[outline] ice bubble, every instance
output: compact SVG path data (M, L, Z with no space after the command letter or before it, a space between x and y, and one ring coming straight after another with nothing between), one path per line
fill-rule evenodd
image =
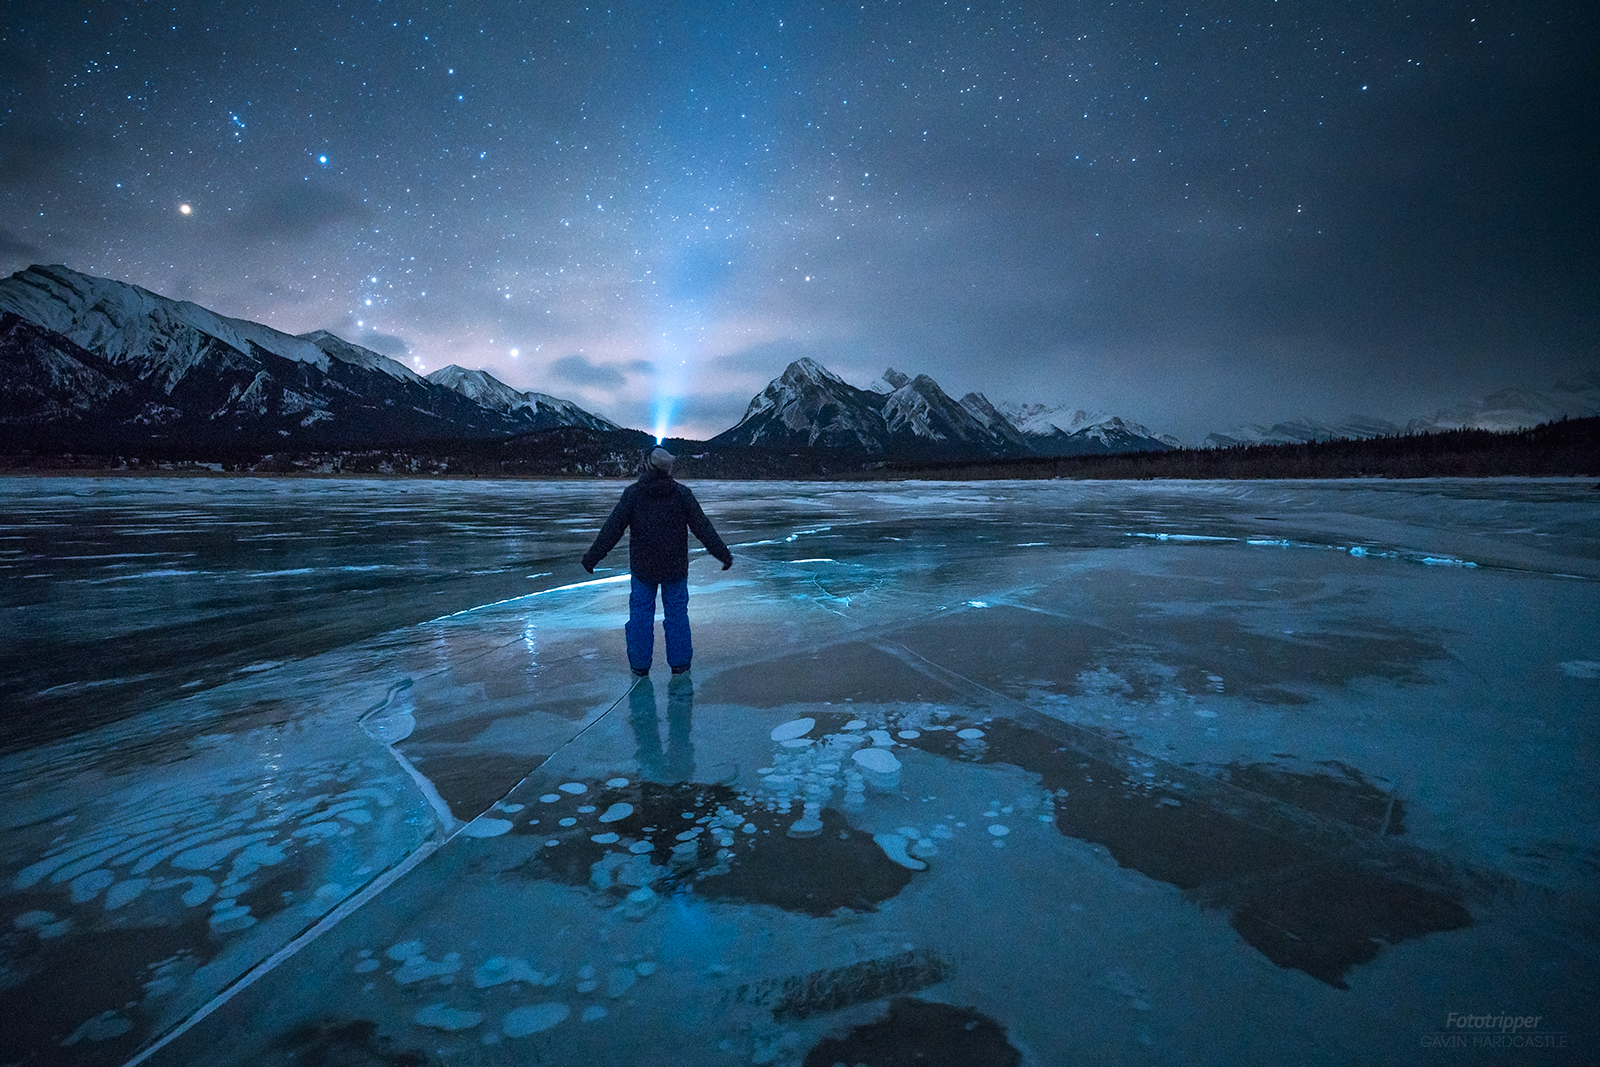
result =
M781 741L780 744L786 748L795 749L808 747L814 744L814 740L810 738L792 738Z
M597 834L591 835L590 840L595 843L606 844L616 843L619 839L619 835L614 832L606 832Z
M595 1022L606 1017L609 1014L606 1008L598 1004L594 1004L586 1007L581 1015L581 1020L585 1023Z
M423 942L419 940L414 940L391 946L384 954L394 961L403 961L423 954L425 950Z
M152 879L140 878L134 878L119 882L111 887L107 893L104 906L108 910L113 910L124 906L140 896L152 883Z
M633 813L634 809L632 803L622 802L612 804L598 819L599 823L609 823L625 819Z
M588 789L583 783L573 782L561 783L557 788L560 791L566 793L575 795L585 793Z
M901 766L900 761L892 754L880 748L868 748L853 753L852 758L855 762L868 771L880 774L890 774L899 770Z
M658 969L658 965L652 961L642 961L635 966L636 971L640 977L648 977L654 974Z
M1004 825L996 823L988 826L988 832L996 837L1002 837L1010 833L1010 828Z
M449 952L438 962L429 960L425 954L419 953L406 959L400 968L394 972L393 977L398 984L409 984L429 978L453 975L461 969L461 955L457 952Z
M772 729L770 736L773 741L783 741L798 738L812 730L815 726L815 718L805 717L783 723Z
M606 994L608 998L615 999L620 997L634 985L638 978L637 972L631 967L620 966L612 969L608 974L606 986Z
M42 927L54 921L56 917L54 913L42 910L29 910L17 916L13 921L14 927L19 930Z
M907 740L919 738L921 735L920 731L912 729L898 731L897 736Z
M481 1024L484 1018L482 1013L451 1008L441 1003L435 1003L420 1009L414 1016L414 1022L418 1025L433 1029L450 1032L470 1029Z
M489 838L503 835L509 832L513 825L511 820L480 816L461 830L463 836L474 838Z
M864 728L868 725L865 720L855 719L846 723L841 729L848 731L860 730Z
M915 839L922 836L916 827L904 826L897 828L896 832L910 839Z
M587 814L592 813L598 809L595 805L584 805L575 809L581 814Z
M569 1017L570 1009L567 1004L560 1002L548 1002L512 1009L502 1018L502 1032L509 1037L523 1037L551 1029Z
M563 799L559 793L547 793L538 798L543 803L554 803Z
M909 849L911 855L925 859L938 853L937 845L929 836L917 840Z
M506 803L502 802L497 806L503 811L509 814L513 814L524 810L525 805L518 803Z
M558 825L565 827L569 827L575 825L578 820L574 817L569 816L559 820Z
M915 871L926 870L928 865L924 862L909 855L907 851L907 841L905 837L897 833L874 835L874 840L890 860L906 868Z
M762 776L770 775L774 772L775 768L771 767L764 767L756 769L756 774Z
M1194 713L1197 717L1208 718L1217 718L1217 712L1207 709L1197 709Z
M980 729L968 727L957 731L956 737L965 740L974 740L984 737L984 732Z
M787 831L788 836L795 838L806 838L815 837L820 834L823 828L823 822L819 819L808 814L790 825Z
M893 742L892 738L886 730L873 730L868 732L875 745L884 747L891 746Z
M610 788L621 788L629 785L629 779L622 777L614 777L605 781L605 785Z
M103 869L96 869L81 875L70 882L72 903L79 904L88 902L112 885L115 879L111 872Z
M375 959L368 958L360 960L354 965L353 970L356 973L369 973L379 968L380 962Z

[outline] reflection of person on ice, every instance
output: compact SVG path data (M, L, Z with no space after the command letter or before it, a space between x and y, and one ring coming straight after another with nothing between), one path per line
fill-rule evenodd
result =
M709 521L690 489L672 478L673 455L659 446L649 453L644 474L626 489L581 562L589 573L616 544L625 530L630 530L629 563L632 576L629 620L625 628L628 660L636 676L648 675L653 656L655 603L659 588L668 663L674 675L689 670L693 650L687 611L688 535L690 531L726 569L732 566L732 555Z

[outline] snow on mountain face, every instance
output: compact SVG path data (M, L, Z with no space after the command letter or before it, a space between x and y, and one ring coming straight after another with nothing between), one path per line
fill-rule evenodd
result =
M782 373L753 398L740 422L711 440L718 443L777 447L802 446L833 448L860 448L871 454L881 453L886 430L878 410L883 400L882 396L853 387L809 357L793 361Z
M1547 390L1502 390L1473 402L1412 420L1406 429L1415 432L1468 428L1503 432L1527 428L1566 417L1576 418L1600 414L1600 372L1593 372L1555 384Z
M223 317L189 302L169 300L130 284L81 274L61 266L33 266L0 282L0 310L8 310L57 333L113 363L129 365L140 378L154 382L170 392L192 368L213 353L217 342L248 355L256 346L281 357L327 370L330 356L314 344L256 323Z
M512 415L520 414L534 423L536 428L558 425L578 425L605 431L620 429L615 423L582 408L570 401L533 391L519 391L481 370L468 370L452 364L429 374L426 380L454 391L489 409Z
M320 330L300 336L296 339L310 342L327 355L344 362L382 372L398 380L419 383L423 380L421 376L394 359L353 344L325 330Z

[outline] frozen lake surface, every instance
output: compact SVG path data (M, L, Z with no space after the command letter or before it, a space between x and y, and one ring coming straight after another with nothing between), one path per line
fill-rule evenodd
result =
M694 670L635 682L624 659L625 545L591 578L576 565L621 483L0 478L0 580L6 615L0 743L0 1064L899 1063L1147 1064L1570 1063L1600 1060L1600 788L1600 496L1588 481L914 484L694 483L738 561L731 572L693 557Z

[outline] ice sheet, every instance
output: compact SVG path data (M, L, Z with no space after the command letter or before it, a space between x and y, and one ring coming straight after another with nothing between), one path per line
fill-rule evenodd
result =
M1600 802L1593 787L1600 629L1600 508L1586 482L867 485L695 485L739 563L692 569L696 662L690 675L634 683L620 652L626 585L588 578L573 564L620 486L12 481L6 483L6 610L62 661L44 668L7 653L8 711L0 911L6 927L6 1062L119 1063L157 1041L157 1063L417 1057L423 1062L630 1061L853 1062L884 1042L947 1052L969 1038L1034 1061L1227 1063L1504 1060L1504 1048L1440 1044L1451 1010L1539 1014L1565 1056L1597 1038L1585 1004L1597 978L1593 916ZM269 530L281 559L227 558L222 530ZM95 663L79 633L107 622L138 650ZM356 594L349 577L400 560L424 560L388 588ZM167 555L129 566L117 543L149 538ZM205 631L210 644L151 651L166 635ZM420 519L358 531L358 510ZM508 567L528 544L549 545L544 567ZM76 670L97 686L48 693Z

